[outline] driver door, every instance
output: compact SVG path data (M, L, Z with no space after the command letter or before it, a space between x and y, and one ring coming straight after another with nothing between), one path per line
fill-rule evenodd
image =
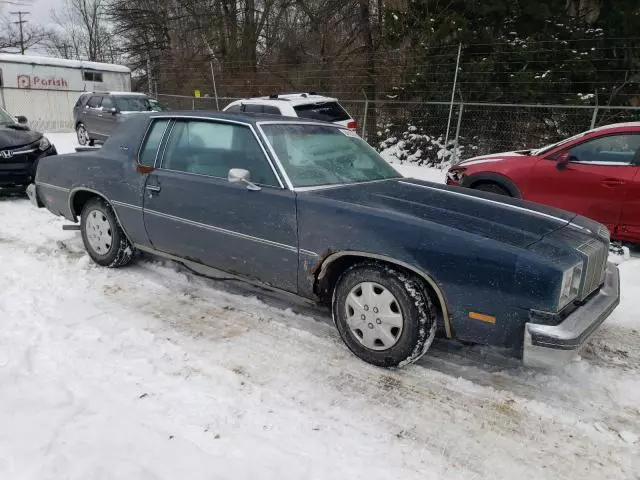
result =
M524 195L525 199L574 212L593 219L605 225L613 232L620 224L622 207L637 171L634 160L640 148L640 134L625 133L606 135L575 144L563 151L557 152L550 157L542 159L536 164L529 177Z
M157 169L148 175L145 186L144 221L149 240L156 249L222 270L254 279L290 292L297 292L298 247L295 193L284 188L272 165L249 125L228 122L184 118L173 122ZM260 187L258 191L250 191L245 184L229 183L228 172L234 168L249 170L251 181Z

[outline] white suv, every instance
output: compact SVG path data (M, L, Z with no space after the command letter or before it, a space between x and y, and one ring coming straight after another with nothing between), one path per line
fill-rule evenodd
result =
M296 117L331 122L344 126L352 130L356 130L357 123L338 102L337 99L323 96L312 93L304 93L282 94L238 100L229 104L223 111L230 112L264 113L292 117Z

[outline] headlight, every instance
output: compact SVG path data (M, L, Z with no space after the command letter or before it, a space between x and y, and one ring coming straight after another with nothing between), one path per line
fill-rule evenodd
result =
M558 309L560 310L578 297L582 278L582 272L583 268L582 264L578 264L564 271L561 286L558 305Z
M38 148L40 151L44 151L48 149L51 145L50 141L44 136L40 139L40 141L38 147Z
M447 175L449 179L457 183L460 183L464 177L466 169L461 167L452 167L449 171Z

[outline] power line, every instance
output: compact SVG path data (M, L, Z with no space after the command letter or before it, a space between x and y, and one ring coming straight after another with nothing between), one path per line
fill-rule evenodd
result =
M31 13L27 11L19 11L15 12L8 12L13 15L18 15L19 20L16 22L12 22L15 24L19 24L20 39L20 43L21 53L23 56L25 53L24 37L23 30L23 25L29 21L23 19L23 15L27 15Z

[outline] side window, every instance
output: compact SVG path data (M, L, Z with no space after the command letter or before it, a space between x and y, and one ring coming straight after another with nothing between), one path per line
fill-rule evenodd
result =
M78 99L74 107L77 108L82 107L84 104L86 100L86 94L82 94Z
M244 111L250 113L262 113L263 111L263 106L258 104L245 104L244 107Z
M169 137L163 160L162 167L166 169L226 179L230 169L235 168L245 169L249 171L251 180L258 185L280 187L278 182L268 161L249 127L240 125L202 121L177 121L174 126Z
M574 157L574 161L596 164L604 164L619 165L632 164L640 153L640 134L620 134L604 136L584 142L575 146L569 150L570 157Z
M161 119L155 121L151 127L142 148L138 159L138 163L147 166L153 167L155 162L156 155L162 141L163 136L170 121L169 119Z
M104 110L107 110L113 108L114 106L113 100L109 97L103 97L101 105Z
M100 105L102 100L102 96L92 96L88 101L86 106L89 108L93 108L94 109L99 108Z
M83 80L86 81L99 82L103 82L103 79L102 72L88 71L84 71L82 72L83 76Z
M241 110L241 104L237 104L230 107L226 110L224 111L229 112L240 112Z
M278 107L270 106L266 106L266 104L263 108L263 113L267 114L280 115L281 115L281 112L279 108Z

